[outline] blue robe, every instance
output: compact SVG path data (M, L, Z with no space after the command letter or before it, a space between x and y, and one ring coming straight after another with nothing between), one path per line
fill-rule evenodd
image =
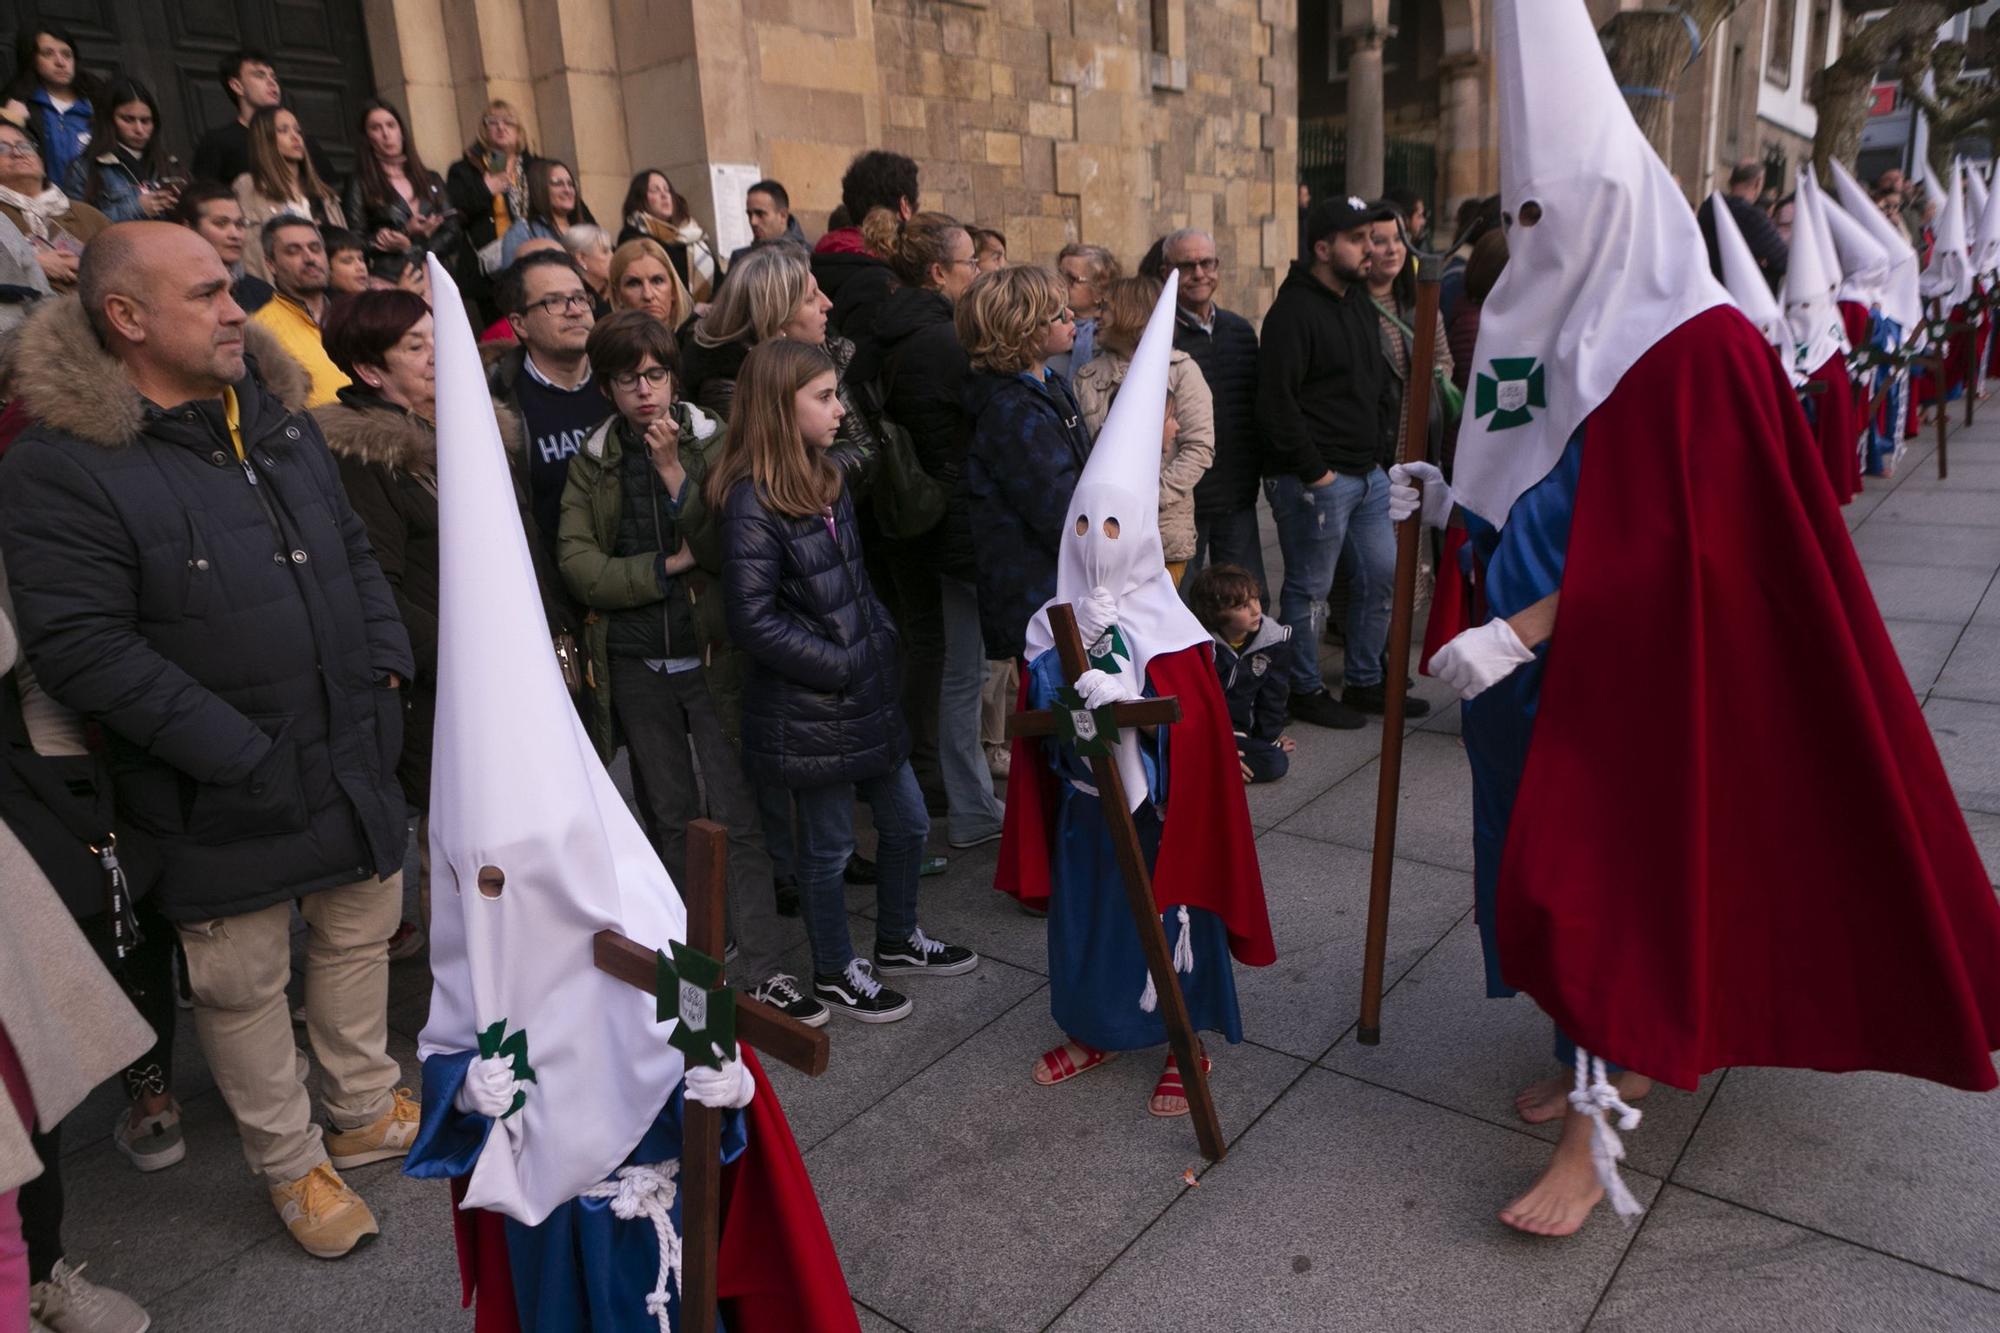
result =
M1901 440L1907 416L1908 373L1882 364L1873 371L1872 384L1871 415L1868 423L1866 475L1881 476L1893 460ZM1876 309L1871 315L1869 344L1878 351L1886 354L1901 344L1902 327Z
M1534 658L1462 706L1462 734L1474 781L1475 918L1481 938L1488 998L1507 998L1517 993L1505 981L1497 941L1497 893L1506 833L1531 742L1548 643L1536 647ZM1469 531L1468 556L1483 572L1483 585L1490 618L1508 619L1561 589L1581 462L1584 428L1579 425L1550 474L1517 498L1502 530L1468 511L1462 511ZM1555 1057L1566 1065L1573 1057L1574 1045L1558 1030Z
M645 1298L657 1281L660 1255L655 1231L649 1220L615 1218L607 1198L576 1198L557 1207L541 1224L531 1227L505 1218L509 1264L522 1333L658 1333L658 1321L645 1310ZM437 1054L423 1061L421 1125L403 1167L406 1176L449 1179L470 1173L494 1121L487 1117L458 1111L452 1103L476 1051ZM653 1164L681 1157L684 1086L676 1088L652 1125L622 1165ZM747 1124L742 1110L730 1110L722 1117L722 1161L734 1162L747 1146ZM676 1233L682 1233L682 1203L678 1190L670 1212ZM670 1318L680 1327L678 1293L670 1283Z
M1141 1010L1139 1001L1147 979L1147 967L1088 763L1052 739L1042 744L1060 792L1049 859L1052 890L1047 925L1052 1016L1067 1036L1098 1049L1116 1051L1163 1045L1167 1039L1162 1014ZM1226 930L1218 917L1205 909L1189 908L1195 971L1178 975L1194 1029L1221 1033L1231 1043L1241 1042L1242 1031ZM1167 798L1168 748L1172 728L1161 727L1139 744L1150 796L1133 814L1150 869L1157 855ZM1048 650L1029 665L1030 708L1050 709L1063 680L1058 654ZM1162 919L1170 952L1180 938L1179 912L1166 912Z

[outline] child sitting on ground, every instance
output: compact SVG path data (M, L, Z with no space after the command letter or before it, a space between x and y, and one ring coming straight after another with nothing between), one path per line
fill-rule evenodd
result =
M1227 564L1206 568L1189 579L1185 592L1192 611L1213 639L1216 665L1234 733L1242 779L1246 783L1273 782L1286 775L1295 743L1283 733L1289 687L1282 669L1272 669L1290 636L1290 628L1263 614L1257 580L1241 567Z

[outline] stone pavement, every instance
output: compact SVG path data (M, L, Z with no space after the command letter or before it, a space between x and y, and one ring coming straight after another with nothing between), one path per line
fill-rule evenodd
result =
M1712 1076L1697 1095L1659 1089L1630 1145L1629 1182L1652 1209L1629 1230L1601 1209L1579 1237L1554 1243L1516 1236L1492 1215L1538 1171L1554 1133L1521 1126L1510 1113L1514 1089L1551 1071L1548 1026L1528 1001L1484 1001L1471 907L1470 786L1451 708L1427 679L1418 688L1440 711L1409 735L1382 1045L1353 1041L1379 733L1301 729L1293 774L1250 795L1281 961L1238 974L1248 1042L1215 1049L1215 1086L1231 1154L1203 1170L1187 1121L1156 1121L1144 1112L1158 1057L1138 1053L1061 1089L1031 1085L1030 1060L1057 1037L1047 1010L1043 927L989 889L994 847L963 854L924 890L925 927L986 955L969 977L913 982L914 1016L883 1028L835 1021L833 1066L820 1081L774 1073L868 1330L957 1333L979 1330L1366 1330L1993 1329L2000 1319L2000 1102L1886 1076L1735 1070ZM379 1214L384 1238L340 1264L305 1258L276 1227L184 1022L177 1085L188 1115L189 1161L152 1177L136 1175L105 1141L117 1094L105 1088L67 1124L70 1256L149 1305L161 1331L463 1329L444 1189L380 1165L348 1173ZM1950 481L1937 482L1927 440L1849 508L1855 543L1990 870L2000 853L2000 402L1983 425L1952 440ZM429 985L421 962L394 966L394 1048L411 1070ZM872 898L858 890L850 902L864 944Z

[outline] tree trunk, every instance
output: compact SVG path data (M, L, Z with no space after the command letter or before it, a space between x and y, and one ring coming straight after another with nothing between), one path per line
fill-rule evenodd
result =
M1812 157L1817 179L1825 181L1828 161L1837 159L1850 168L1855 164L1877 74L1895 52L1919 42L1928 50L1938 27L1955 14L1974 7L1978 0L1896 0L1894 4L1867 6L1888 11L1864 27L1858 5L1851 8L1840 56L1813 78L1807 96L1815 108L1817 120Z
M1704 45L1722 20L1738 7L1739 0L1674 0L1663 8L1622 11L1612 16L1600 31L1611 70L1642 133L1663 161L1670 161L1674 97L1682 74L1697 53L1692 40L1696 32Z

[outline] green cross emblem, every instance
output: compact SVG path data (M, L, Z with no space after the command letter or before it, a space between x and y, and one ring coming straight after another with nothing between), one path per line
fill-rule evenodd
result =
M1543 366L1533 357L1494 358L1490 363L1491 374L1480 373L1475 376L1474 410L1476 419L1492 414L1488 429L1494 431L1507 429L1530 422L1534 409L1546 407Z
M721 962L678 941L670 941L671 959L666 951L656 951L656 1022L679 1021L668 1042L683 1052L687 1065L717 1068L735 1048L736 1010L734 989L720 983L723 969Z
M1108 628L1098 641L1089 647L1087 655L1090 666L1109 675L1122 674L1122 668L1119 659L1130 662L1131 652L1118 627L1114 624Z
M525 1030L518 1030L508 1033L504 1017L478 1033L477 1044L480 1057L490 1059L504 1056L511 1060L513 1074L517 1082L537 1081L535 1072L529 1064ZM525 1090L517 1090L511 1106L500 1118L505 1119L519 1111L525 1103Z
M1056 689L1053 709L1057 739L1085 758L1110 756L1119 738L1114 705L1107 705L1093 710L1087 707L1080 693L1069 685Z

